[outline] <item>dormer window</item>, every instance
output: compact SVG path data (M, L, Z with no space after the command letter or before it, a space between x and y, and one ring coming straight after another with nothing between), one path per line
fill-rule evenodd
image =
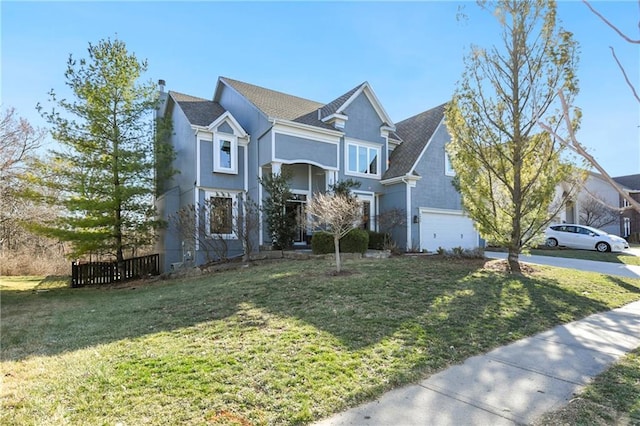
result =
M238 148L237 137L232 135L220 134L216 134L214 138L214 172L222 173L237 174L237 158Z

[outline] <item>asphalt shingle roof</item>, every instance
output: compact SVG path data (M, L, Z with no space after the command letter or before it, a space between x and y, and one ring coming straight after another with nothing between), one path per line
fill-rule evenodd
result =
M363 83L327 104L298 97L225 77L220 77L224 82L232 87L247 99L266 115L272 118L277 118L296 122L322 128L336 130L333 126L321 121L318 114L318 110L320 110L320 117L323 118L333 113L361 87Z
M640 174L635 174L633 175L629 175L617 177L614 177L613 180L628 189L635 190L640 190Z
M227 111L221 105L216 102L188 95L173 91L170 91L169 94L180 107L182 109L190 123L194 125L207 126L217 119L219 117Z
M410 172L419 156L444 117L446 103L406 119L396 124L396 134L400 137L403 142L395 148L390 157L390 167L384 174L383 179L389 179L406 175Z

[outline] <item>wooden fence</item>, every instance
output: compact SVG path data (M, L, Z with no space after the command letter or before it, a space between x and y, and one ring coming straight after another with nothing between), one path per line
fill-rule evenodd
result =
M118 262L84 262L80 263L72 262L72 279L71 283L72 287L79 287L89 285L96 285L109 284L117 282L122 282L147 276L160 274L160 259L159 254L152 254L152 255L137 257L124 260L122 271L118 268Z

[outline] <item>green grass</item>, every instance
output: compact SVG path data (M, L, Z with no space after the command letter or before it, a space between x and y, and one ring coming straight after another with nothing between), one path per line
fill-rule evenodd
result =
M46 277L40 276L0 276L0 290L20 290L47 291L54 288L63 288L68 286L70 281L68 277L56 276L50 276Z
M640 256L636 256L628 253L601 253L596 251L559 248L546 248L542 249L536 249L530 250L530 254L535 255L581 259L617 263L640 266Z
M554 412L548 413L535 423L539 425L601 425L622 424L636 425L640 424L640 347L630 353L599 376L566 406Z
M422 378L469 357L563 323L640 299L640 280L543 267L525 277L511 277L481 260L451 260L433 256L350 261L344 262L349 275L332 276L332 261L298 261L267 264L196 278L116 288L51 288L45 292L3 289L1 297L2 406L0 424L258 424L305 424L380 395L384 391Z

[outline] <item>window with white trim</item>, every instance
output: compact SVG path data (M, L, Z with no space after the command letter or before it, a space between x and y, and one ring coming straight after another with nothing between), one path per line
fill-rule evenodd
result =
M380 177L380 164L381 150L380 146L360 144L361 143L347 142L347 154L346 159L347 167L346 174L367 177Z
M237 174L237 165L238 161L237 158L238 148L237 137L230 135L222 135L216 134L214 138L214 172L234 174Z
M211 236L221 236L227 238L236 238L233 227L238 215L237 202L237 194L233 193L212 193L208 192L206 195L207 203L206 214L207 234Z
M630 218L626 217L623 219L624 235L622 236L626 237L630 236L631 232L631 222Z
M445 149L445 175L448 176L455 176L456 174L451 162L451 160L449 154L448 154Z

